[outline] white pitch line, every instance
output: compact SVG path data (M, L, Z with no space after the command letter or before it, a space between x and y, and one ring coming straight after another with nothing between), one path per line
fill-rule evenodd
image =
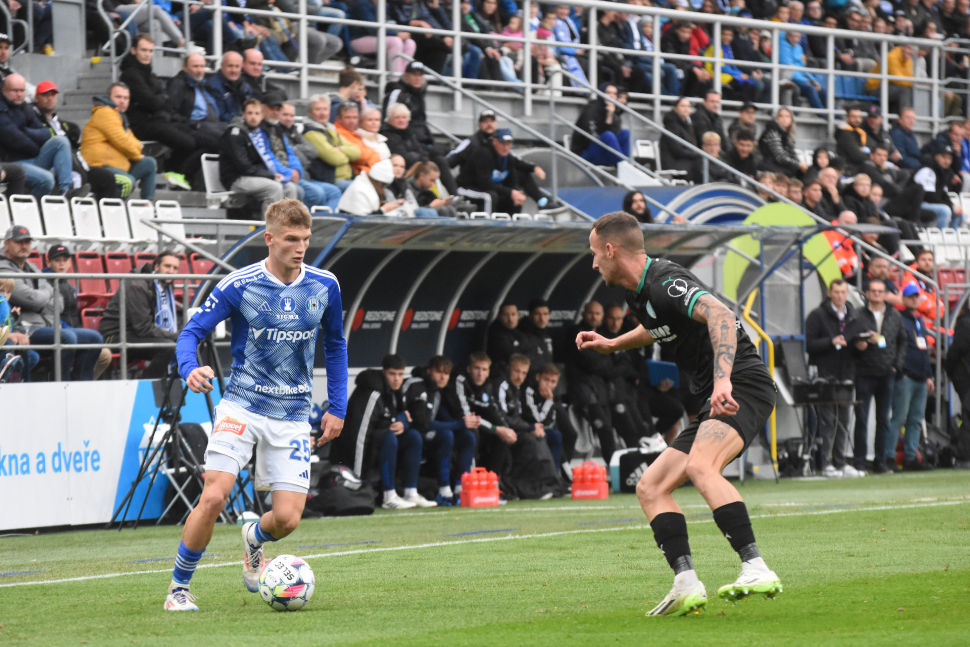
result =
M513 540L534 539L571 535L644 529L649 528L648 523L605 528L559 531L521 535L511 535L462 540L366 549L359 549L303 556L304 560L364 554L433 548L470 544ZM872 506L870 507L758 515L753 515L750 519L765 519L785 517L812 516L858 512L881 511L891 511L903 509L941 507L966 503L962 500L916 504ZM171 572L171 568L165 569L115 573L50 580L44 580L5 584L0 585L0 588L4 588L116 578L133 575L167 573ZM197 569L216 568L242 565L241 561L199 565ZM688 520L689 524L713 523L713 519Z

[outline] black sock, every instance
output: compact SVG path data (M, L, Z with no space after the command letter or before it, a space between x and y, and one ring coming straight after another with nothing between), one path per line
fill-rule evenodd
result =
M744 502L738 501L720 507L713 511L713 516L716 524L738 554L743 562L749 561L760 556L755 540L750 520Z
M676 574L693 569L687 532L686 520L683 514L669 512L659 514L651 521L650 526L654 533L656 542L666 558L670 566Z

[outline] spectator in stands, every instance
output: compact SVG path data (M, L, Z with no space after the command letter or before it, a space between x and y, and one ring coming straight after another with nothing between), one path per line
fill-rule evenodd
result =
M810 165L799 160L795 146L795 126L792 113L788 108L782 107L776 112L774 120L768 122L758 142L758 146L762 156L762 167L770 171L784 174L790 177L795 177L806 171Z
M279 124L290 143L304 170L299 183L306 193L308 200L312 199L312 194L315 190L321 192L321 206L326 206L335 212L342 192L336 185L319 181L313 179L310 169L313 162L319 159L317 153L316 147L307 141L297 127L295 121L295 108L292 104L284 103L278 113Z
M818 178L822 170L831 165L831 153L823 146L815 149L813 153L813 161L811 166L806 170L802 176L803 181L807 183Z
M909 266L909 271L900 280L900 285L914 284L920 289L920 295L918 306L919 313L929 321L934 321L938 316L942 317L944 308L943 302L937 295L936 289L925 279L932 279L935 275L935 264L933 251L927 247L917 252L915 262Z
M642 192L635 190L630 190L624 197L622 209L625 212L635 216L639 222L647 224L655 224L655 220L644 196Z
M380 161L380 155L370 147L366 145L357 133L360 112L357 104L352 101L345 101L337 105L336 111L335 128L341 138L357 148L360 153L359 158L351 162L351 168L354 176L367 171L375 164Z
M557 18L552 30L556 42L568 44L556 48L558 52L558 57L563 67L583 81L588 82L587 75L589 59L583 47L578 47L582 41L581 30L578 20L574 20L570 15L571 7L564 5L558 5L555 10Z
M384 187L395 180L392 160L384 160L376 164L368 171L357 176L342 196L338 205L338 211L359 216L389 214L405 204L404 197L388 203L385 199Z
M172 148L173 169L164 175L170 184L188 190L192 188L191 183L201 168L201 155L207 152L217 152L207 133L194 130L187 122L175 121L174 109L164 83L152 70L152 59L155 45L151 37L144 33L139 33L133 40L131 51L122 59L120 80L129 87L131 99L127 115L134 135L141 141L154 140Z
M823 189L821 183L817 180L813 180L806 183L803 189L803 197L802 206L807 210L825 220L830 221L835 218L835 214L829 210L823 197Z
M866 306L859 310L858 320L860 329L869 333L865 349L856 359L855 400L854 467L860 472L865 472L866 465L870 402L874 396L876 404L876 424L874 450L873 473L892 473L883 459L886 453L885 445L896 376L901 369L906 354L907 338L899 312L895 308L886 306L887 284L884 279L868 279L866 290ZM884 264L888 262L883 258L877 257Z
M364 82L362 75L352 66L348 65L338 73L338 91L330 96L331 104L331 115L332 119L336 120L338 106L345 101L349 101L357 104L361 114L367 106L366 94L364 96L364 101L361 102L356 99L362 89L366 93Z
M298 184L280 172L281 163L275 157L270 147L267 134L261 128L264 113L262 104L257 99L250 99L244 105L243 115L234 119L221 139L220 168L220 180L229 190L243 194L261 203L260 212L264 214L269 205L285 198L294 199L298 198Z
M953 149L948 145L936 144L932 152L933 158L913 176L913 180L924 188L925 192L924 201L920 206L935 213L937 217L937 227L942 228L950 227L957 228L962 221L962 206L953 204L950 198L949 193L955 173L951 166L953 158Z
M26 172L21 164L5 163L0 163L0 182L6 185L6 189L3 193L8 199L14 195L25 194L27 191Z
M691 38L694 31L694 24L685 21L675 23L666 31L661 40L661 52L667 54L680 54L686 57L699 55L697 51L691 52ZM697 87L703 88L705 83L711 81L712 75L703 68L688 58L674 60L673 64L679 69L677 76L681 81L681 93L685 96L693 96L697 94Z
M497 128L497 119L494 111L486 109L479 114L477 131L470 137L463 140L452 150L446 156L446 160L451 168L458 166L475 154L475 146L485 146L490 145L492 135Z
M37 199L52 192L56 183L61 193L69 198L83 193L73 187L71 146L67 138L63 136L54 136L39 120L25 99L26 93L26 81L18 74L9 74L3 82L2 99L0 103L0 157L5 162L19 162L26 174L26 184Z
M914 78L913 56L913 45L897 45L887 55L887 75ZM896 113L913 105L913 82L909 80L888 80L888 85L889 111ZM867 94L876 97L881 97L881 84L879 78L870 78L866 84ZM874 75L880 74L880 63L879 62L869 71Z
M897 150L889 133L883 126L883 118L881 109L878 105L873 105L868 107L865 113L866 117L861 127L866 136L866 145L870 150L874 150L878 146L884 147L888 153L888 159L895 164L900 162L902 158L900 153Z
M81 315L78 309L78 297L73 282L69 280L63 280L58 283L64 309L60 312L62 330L72 330L79 344L97 344L103 341L101 334L94 330L89 330L83 326ZM73 272L72 267L73 263L70 252L65 245L54 245L47 250L47 266L42 272L64 274ZM103 348L99 352L91 379L97 380L112 362L112 354L109 349ZM76 365L80 360L76 357Z
M755 147L754 137L749 130L745 129L735 133L734 146L721 156L722 160L737 171L753 180L759 169L759 162L754 155ZM727 181L738 183L743 182L736 175L732 175Z
M301 160L287 134L288 129L279 120L285 101L277 95L268 92L263 109L263 119L261 129L265 135L264 139L273 157L278 163L277 171L285 178L284 183L296 183L299 188L298 195L308 208L328 204L336 198L333 192L317 183L305 180L306 172Z
M271 39L289 60L295 61L299 58L296 40L299 36L296 26L288 19L281 16L271 16L253 13L251 19L254 24L269 30ZM307 29L305 42L307 60L308 64L319 64L329 59L342 49L344 42L337 36L317 29L312 27ZM255 11L266 11L280 13L280 9L274 6L275 0L247 0L246 6ZM260 45L266 47L265 41Z
M197 147L202 148L207 152L216 152L219 140L228 125L221 120L218 103L205 84L205 70L206 62L204 56L198 53L189 53L184 60L183 69L168 83L167 90L173 110L172 115L173 121L188 127L195 140Z
M268 80L265 74L263 64L264 56L260 50L251 48L243 52L242 72L241 77L251 89L253 97L262 102L267 94L274 93L282 97L284 101L289 99L282 87Z
M55 337L55 307L63 312L63 302L61 294L54 291L53 283L39 278L41 272L28 260L32 245L32 237L28 229L21 225L15 225L7 231L4 240L4 253L0 255L0 272L38 274L38 279L15 279L9 302L11 307L20 309L19 323L29 339L29 344L42 345L53 344ZM100 350L74 350L69 347L76 344L101 343L100 335L84 329L62 328L61 333L61 343L67 346L61 353L61 381L91 380ZM45 350L44 355L50 356L51 352Z
M388 18L398 24L429 29L452 30L450 12L446 12L438 0L397 0L388 4L387 10ZM452 38L426 33L415 35L416 48L414 58L436 72L441 74L452 48Z
M700 156L694 147L699 144L692 122L690 101L685 97L681 97L675 104L672 110L664 116L663 125L665 129L686 142L686 144L665 133L661 135L660 143L661 165L664 170L680 170L689 174L693 172L695 162Z
M414 57L416 49L416 40L407 32L388 29L386 33L385 45L386 49L386 57L392 67L395 76L401 75L405 70L407 63L406 59L394 57L402 53L409 57ZM376 52L378 43L377 29L358 26L349 26L351 52L358 54L372 54ZM357 20L373 23L377 23L377 14L374 0L358 0L349 5L351 9L350 18Z
M128 361L146 360L150 362L145 376L150 379L165 377L175 354L174 343L177 339L179 329L177 312L178 304L175 299L171 280L158 278L153 281L145 280L129 280L126 289L126 343L172 343L171 347L146 349L129 349L127 353ZM121 341L120 322L121 299L119 290L109 301L100 324L100 331L106 344L115 344ZM172 251L164 250L159 253L151 264L145 264L133 272L140 274L153 275L178 274L181 259Z
M359 126L356 132L364 144L379 155L379 160L389 159L391 155L387 142L387 137L379 132L381 127L382 121L380 110L376 108L366 108L360 115L359 122Z
M787 196L789 200L796 204L800 204L803 199L803 192L804 184L799 180L791 180L788 189Z
M14 380L15 376L11 374L15 369L14 362L21 364L23 368L20 378L22 382L29 382L31 372L39 362L39 353L33 350L17 351L13 347L31 344L29 338L25 332L25 328L19 323L20 308L11 308L9 304L14 288L14 279L0 279L0 346L4 347L0 352L0 381L10 382Z
M385 89L385 95L382 110L386 120L389 116L388 107L396 103L403 103L410 110L410 120L409 124L417 139L423 144L430 147L434 147L434 138L427 124L427 115L425 105L425 96L426 89L424 71L424 65L420 62L416 61L408 64L400 80L388 83Z
M869 198L872 185L872 179L864 173L859 173L853 179L853 184L845 188L842 194L845 209L855 214L859 223L868 223L871 218L880 219L877 207Z
M896 465L896 447L901 429L905 426L904 454L903 469L909 471L930 470L932 466L916 457L926 409L927 396L933 392L935 388L928 347L936 341L931 338L927 323L918 311L922 293L916 284L910 283L903 288L903 303L905 308L900 315L905 332L906 346L895 377L892 411L885 447L885 459L888 467L893 470Z
M863 111L857 106L851 106L846 109L845 122L836 130L836 154L844 161L845 165L843 172L848 176L854 175L860 171L867 160L871 150L867 145L867 136L862 127L863 117Z
M805 325L806 345L809 356L809 363L817 367L819 377L837 381L852 380L855 376L856 357L866 349L866 341L851 342L866 328L858 322L857 314L848 300L848 286L844 280L836 279L831 282L826 300L808 315ZM822 466L822 475L828 478L855 477L864 475L847 462L849 405L817 405L816 410L819 420L819 433L822 439L820 462Z
M798 87L801 94L808 101L812 108L821 109L826 108L826 92L819 78L807 71L796 70L792 72L783 72L786 76L790 73L792 82ZM779 41L779 64L806 69L806 58L801 44L802 34L794 31L787 31Z
M11 66L9 61L11 52L11 42L9 36L4 33L0 33L0 85L10 75L16 73ZM32 84L26 83L27 96L32 97L35 93L35 89Z
M604 166L615 166L622 158L606 149L600 143L628 157L630 152L630 131L622 127L622 111L617 111L616 104L601 97L596 97L587 104L577 121L577 127L589 136L574 131L570 149L575 153L594 164ZM618 95L617 86L609 83L600 88L606 96L615 101ZM589 138L595 138L600 144L592 142Z
M133 21L141 32L147 35L151 32L150 38L168 38L164 43L165 47L180 48L185 47L185 40L181 30L172 17L165 10L161 5L154 4L147 10L139 11L141 3L147 0L135 0L134 3L116 6L114 10L127 15L135 14Z
M900 113L896 124L890 132L893 143L900 154L899 164L902 168L911 169L919 169L921 165L921 155L919 143L913 131L916 121L916 112L911 108L905 108Z
M459 504L455 497L455 491L461 492L461 475L470 471L475 457L476 439L474 431L481 424L477 416L451 416L447 406L445 390L449 382L452 366L451 360L442 354L431 357L426 367L414 367L412 377L406 380L402 388L407 409L411 418L410 426L423 435L423 457L435 465L438 479L439 493L434 500L439 507ZM453 452L457 454L457 469L452 469Z
M450 206L454 196L443 197L437 186L437 182L441 175L439 167L432 161L417 163L409 169L404 177L407 178L407 184L414 195L420 211L433 210L437 216L457 218L457 213L454 207ZM400 157L402 165L404 160ZM422 215L415 210L417 215ZM397 166L394 173L397 174Z
M91 110L91 116L84 128L81 140L81 153L90 166L104 168L116 177L120 177L128 186L121 192L125 195L131 195L137 182L141 184L141 199L152 200L155 194L157 165L153 157L142 154L142 144L129 129L126 113L130 99L130 90L121 82L110 85L107 97L94 97L95 105Z
M911 173L898 168L893 163L888 161L889 151L881 144L877 144L872 149L866 162L862 167L862 171L871 177L874 183L881 186L886 197L894 198L900 194L909 181Z
M632 64L625 56L615 52L606 52L600 51L597 62L600 79L616 85L623 84L635 92L650 92L644 73L640 67ZM619 20L619 15L616 11L602 10L597 15L596 35L597 43L605 47L622 49L622 44L614 27L614 23Z
M330 98L320 94L309 97L308 118L304 122L304 139L315 147L318 157L310 161L309 176L314 180L335 185L342 191L346 191L354 179L350 163L360 158L360 150L340 136L335 127L330 121Z
M635 49L652 53L655 49L653 43L653 23L651 17L629 14L628 19L633 29L631 46ZM681 83L677 76L678 72L676 66L661 59L660 91L663 95L674 97L679 96ZM638 56L634 58L634 63L644 72L645 80L650 92L653 93L653 67L652 58L644 56ZM634 21L639 18L639 25Z
M242 105L249 99L253 97L253 90L242 77L242 56L236 51L227 51L223 56L219 70L207 81L206 86L210 94L215 100L219 117L222 121L227 123L242 113Z
M691 176L695 184L711 182L729 182L737 177L722 166L701 156L695 161L695 165ZM702 136L701 149L709 155L719 159L721 154L721 138L716 132L710 131ZM705 164L707 167L705 177Z
M757 126L756 124L757 110L754 104L749 102L745 102L740 109L738 115L738 119L732 123L728 130L728 134L732 147L736 145L737 136L743 130L750 133L752 141L757 141Z
M463 59L462 76L466 78L479 78L491 80L515 82L519 81L515 73L513 61L508 56L503 56L502 45L496 40L470 39ZM474 11L470 0L461 0L460 7L461 16L460 31L475 34L501 33L503 26L495 0L480 3L479 7L480 11ZM510 23L513 17L518 20L518 35L521 36L521 17L512 15L509 19ZM509 51L522 49L520 44L511 44Z
M757 99L764 87L763 81L750 76L735 64L735 56L731 46L735 36L735 28L730 25L722 25L721 34L721 54L715 57L713 40L703 53L705 57L714 57L722 59L721 68L721 79L723 96L728 100L753 101ZM704 64L705 71L713 77L714 69L714 62L708 62ZM709 82L705 85L712 86L713 82ZM724 132L718 134L724 137Z
M421 161L434 161L441 171L443 184L451 194L457 193L458 187L446 158L439 153L435 148L421 141L420 128L415 127L412 117L413 116L407 105L398 103L388 105L386 113L386 122L380 131L387 139L387 145L392 154L401 155L406 161L408 168Z
M883 300L898 309L902 309L902 302L901 289L896 282L890 278L890 263L887 258L876 256L870 262L866 274L863 279L863 291L867 293L870 280L881 280L885 284L883 295Z
M834 257L844 278L853 278L859 270L860 260L852 240L847 236L835 230L823 232L832 248ZM852 211L842 210L836 219L830 223L835 226L846 225L850 226L858 223L858 218Z
M418 204L417 199L408 182L405 178L406 167L404 159L398 155L392 155L390 161L392 165L394 179L383 186L384 204L399 204L398 208L385 213L389 216L402 217L409 217L436 218L438 214L435 210L423 208Z
M839 182L842 174L836 169L832 167L826 167L819 175L819 181L823 190L822 202L825 204L825 208L831 213L838 214L842 212L844 208L839 187Z
M695 136L698 140L702 140L704 134L708 132L713 132L719 135L722 142L726 141L726 137L724 127L723 120L720 113L721 107L721 95L713 90L709 90L705 95L704 102L691 114L691 119Z
M523 176L530 173L536 167L511 154L514 138L510 129L497 129L493 135L491 145L479 149L480 155L476 157L476 164L463 164L457 182L459 186L457 193L478 205L487 213L498 212L519 213L528 195L523 189Z

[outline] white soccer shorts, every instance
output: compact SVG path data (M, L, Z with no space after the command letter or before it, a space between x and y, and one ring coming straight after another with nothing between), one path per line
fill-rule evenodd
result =
M250 462L255 444L256 448L255 486L256 490L281 490L305 493L309 490L310 463L312 448L309 423L304 422L274 419L248 410L236 403L223 399L215 409L215 423L205 454L205 470L225 471L236 474Z

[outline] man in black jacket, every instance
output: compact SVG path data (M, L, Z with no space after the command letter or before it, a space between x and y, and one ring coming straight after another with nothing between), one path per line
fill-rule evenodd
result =
M721 104L721 95L712 89L706 93L703 103L696 109L691 117L695 136L700 143L705 132L714 132L720 136L722 144L726 147L728 140L726 135L722 118L720 114Z
M266 77L263 67L264 58L260 50L251 48L243 51L242 73L241 77L251 89L252 96L262 102L267 94L272 93L280 95L284 101L288 100L288 96L281 86L271 82Z
M759 162L755 155L755 144L754 139L750 132L745 130L737 133L734 146L721 155L721 159L732 168L753 180L759 169ZM732 174L728 181L739 184L744 181Z
M501 305L497 318L489 326L486 333L485 351L493 361L492 370L494 376L500 379L508 377L510 358L515 354L525 355L527 359L538 355L538 339L527 335L517 328L520 320L518 306L512 302L506 302Z
M560 418L561 405L554 394L560 378L560 372L555 364L547 364L537 372L537 387L527 386L521 397L524 404L522 408L523 422L530 427L529 432L539 439L544 439L554 459L557 475L561 467L564 451L564 445L568 440L560 430L562 420ZM570 441L575 444L575 436Z
M199 53L190 53L185 58L183 68L168 84L167 90L173 110L172 120L189 127L199 147L210 153L218 151L219 139L228 125L220 119L218 103L205 84L205 58Z
M693 96L698 89L713 78L702 66L695 64L690 51L690 41L695 24L685 21L676 23L670 27L661 39L661 53L681 54L685 57L671 61L678 70L678 76L682 84L681 96Z
M388 83L385 89L385 96L382 108L382 114L388 119L388 107L396 103L402 103L410 109L410 127L420 142L427 146L434 146L434 138L427 125L427 116L425 104L425 89L424 64L416 60L407 65L404 73L399 80Z
M514 138L510 129L497 129L493 135L490 146L479 148L481 155L476 157L476 163L463 165L457 178L458 194L481 206L485 212L519 213L525 201L527 188L526 177L538 168L511 153ZM532 196L537 202L543 197L541 193Z
M528 305L528 317L519 321L517 328L527 337L526 349L534 349L533 354L525 353L529 358L532 364L532 375L541 367L554 361L554 344L548 327L550 319L550 311L548 303L544 298L538 297L531 300Z
M140 33L134 38L130 53L125 56L120 64L121 80L129 87L131 100L127 113L133 134L143 141L157 141L173 149L170 159L173 169L164 175L169 183L184 189L191 189L190 182L201 167L201 157L206 151L201 148L188 124L173 119L174 109L164 83L152 70L152 60L154 49L154 42L148 34Z
M866 341L856 340L865 327L859 324L851 304L847 303L849 285L842 279L835 279L829 286L828 299L808 315L805 326L806 344L809 356L809 363L817 367L819 377L835 381L853 380L855 376L855 356L866 349ZM816 407L821 447L822 476L833 478L862 476L857 470L846 462L846 451L848 443L849 405L820 405Z
M417 430L423 437L423 456L433 466L439 486L439 492L434 501L439 506L457 505L455 498L455 489L460 492L461 475L470 471L474 460L477 440L474 430L478 425L477 416L452 416L444 402L443 393L449 382L453 363L446 355L436 355L431 358L426 367L414 367L412 377L406 380L402 388L406 410L410 416L410 427ZM453 453L457 453L457 469L452 469Z
M898 163L902 158L901 154L897 151L889 132L883 127L883 119L881 108L877 105L872 105L867 108L865 122L861 125L862 129L866 135L866 145L872 150L879 146L884 147L888 153L888 159L894 163Z
M855 468L862 473L866 470L866 463L870 402L874 396L876 405L876 426L875 430L873 472L877 474L892 473L883 460L896 374L900 371L905 355L907 339L898 310L886 304L886 282L882 279L870 279L866 290L867 306L858 312L858 326L869 333L865 351L861 352L856 361L855 391L856 395L854 453Z
M126 295L126 343L159 343L172 342L172 347L128 350L128 361L139 359L151 360L145 377L150 379L164 377L168 372L169 365L175 354L174 342L178 339L177 305L173 295L172 281L159 278L155 280L132 280L127 282ZM112 298L106 307L99 329L106 343L111 344L120 342L120 290ZM172 251L161 251L151 265L147 264L134 271L141 274L178 274L181 259Z
M476 146L481 147L489 145L493 134L497 128L497 118L495 112L489 109L480 112L478 122L478 130L470 137L463 140L452 150L446 156L449 166L454 167L461 165L465 160L474 158Z
M856 106L850 106L846 111L845 122L836 132L836 152L839 158L843 159L845 163L844 174L850 176L857 174L868 159L870 149L867 145L867 137L862 127L863 115L862 110Z
M260 202L260 213L265 213L269 205L285 198L297 199L298 185L294 182L280 183L281 175L268 167L272 157L268 142L260 127L263 119L263 106L257 99L251 99L245 102L243 116L232 121L221 139L220 156L220 179L223 185L232 191L243 193ZM262 151L257 149L255 141L261 142L266 147Z

